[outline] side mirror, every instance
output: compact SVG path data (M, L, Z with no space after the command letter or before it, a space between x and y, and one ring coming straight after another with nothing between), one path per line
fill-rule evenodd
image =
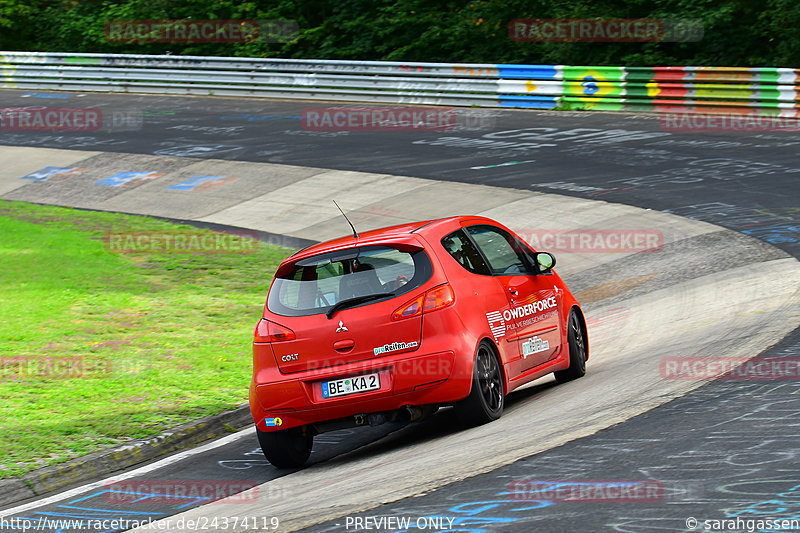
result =
M545 252L538 252L534 254L534 257L539 274L545 274L550 272L554 267L556 263L556 259L551 253Z

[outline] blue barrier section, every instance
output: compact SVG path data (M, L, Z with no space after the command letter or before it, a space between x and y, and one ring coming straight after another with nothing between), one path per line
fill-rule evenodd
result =
M554 109L558 104L558 97L537 96L529 95L499 95L498 100L501 107L533 108L548 109Z
M549 80L547 79L557 79L560 69L555 65L526 65L504 64L497 64L498 78Z

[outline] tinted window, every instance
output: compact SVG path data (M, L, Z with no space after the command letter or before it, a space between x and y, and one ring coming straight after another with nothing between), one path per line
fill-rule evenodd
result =
M525 259L515 238L506 232L490 226L470 226L467 230L488 261L493 274L507 274L528 273Z
M445 249L458 263L471 272L479 274L490 274L489 270L485 262L473 244L462 230L460 230L449 235L442 239L441 244Z
M268 309L274 313L289 316L301 316L322 313L340 301L361 296L383 293L403 294L421 285L430 278L432 271L430 260L423 251L407 252L382 246L380 247L357 248L301 259L288 274L275 278L268 297Z

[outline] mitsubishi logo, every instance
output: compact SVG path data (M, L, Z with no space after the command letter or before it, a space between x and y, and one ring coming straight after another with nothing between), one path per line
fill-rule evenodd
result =
M347 327L344 324L340 319L336 333L349 331Z

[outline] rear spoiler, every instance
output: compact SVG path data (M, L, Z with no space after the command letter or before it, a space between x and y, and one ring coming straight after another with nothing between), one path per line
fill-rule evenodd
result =
M294 269L296 265L304 263L314 258L337 260L352 256L357 257L361 250L370 249L378 247L385 247L394 248L406 252L412 252L424 249L424 245L413 237L396 238L396 237L390 240L377 240L370 242L361 243L357 246L352 245L356 242L345 245L339 246L323 252L315 254L302 255L298 253L284 260L278 268L275 275L277 277L282 277L286 275Z

